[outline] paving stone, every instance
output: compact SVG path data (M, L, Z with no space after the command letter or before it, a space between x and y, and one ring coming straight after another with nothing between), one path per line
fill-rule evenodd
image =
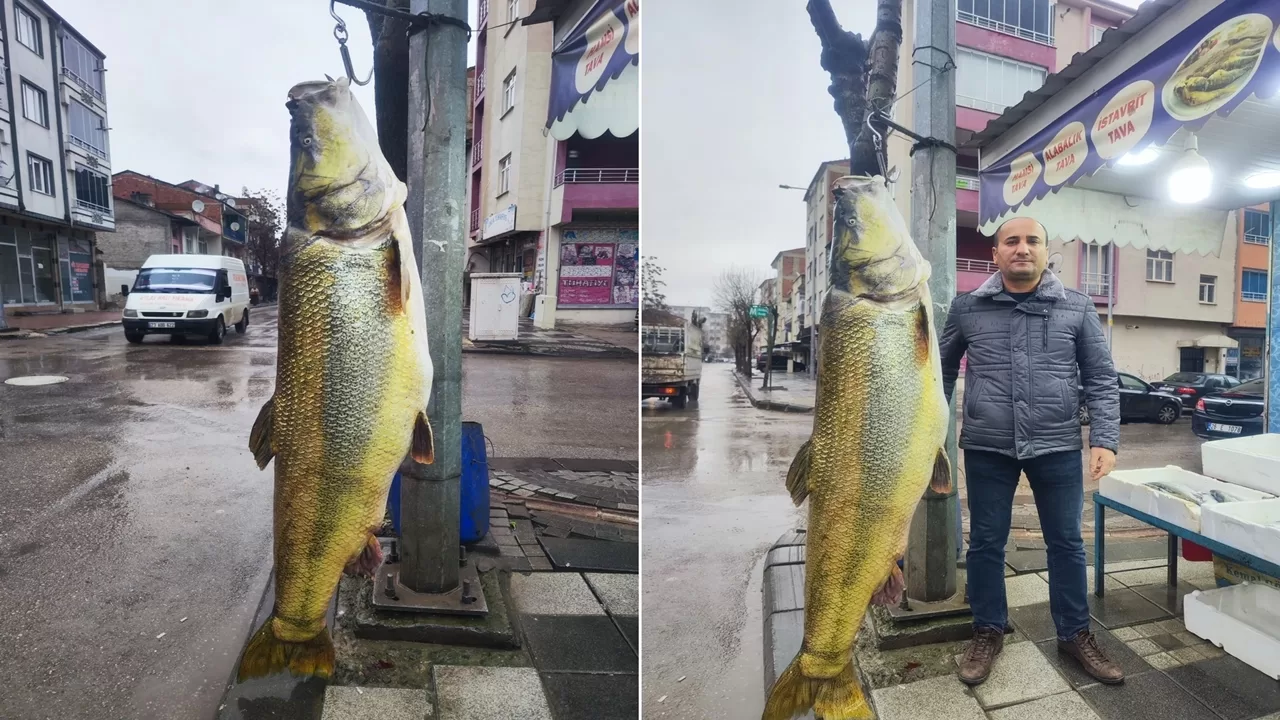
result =
M1034 573L1005 579L1007 605L1011 608L1049 602L1049 586L1046 580Z
M1172 619L1162 621L1157 624L1163 631L1174 634L1185 631L1185 627L1182 622L1182 621L1176 618L1170 618Z
M1088 592L1092 594L1096 587L1094 566L1090 565L1086 567L1086 579ZM1104 574L1104 589L1109 590L1127 587L1122 583L1109 575ZM1046 571L1038 574L1048 582L1050 573Z
M767 614L800 609L804 608L805 565L786 565L765 568L763 591L765 595L764 609Z
M529 575L513 575L511 579L511 594L514 605L518 612L528 615L604 615L604 610L580 574L576 573L537 573Z
M515 556L503 558L506 568L512 572L528 572L532 570L529 559L522 555L518 557Z
M1225 720L1250 720L1264 714L1280 711L1280 684L1235 658L1225 656L1214 659L1197 661L1168 671L1169 677Z
M1164 630L1160 622L1154 623L1148 623L1137 625L1132 628L1137 634L1138 637L1150 637L1164 633Z
M771 687L779 674L790 664L800 650L803 638L803 621L804 615L802 610L794 610L767 614L764 624L764 644L767 649L764 659L765 681L764 687Z
M639 616L619 616L615 615L613 619L616 625L634 652L639 653Z
M1033 549L1031 550L1017 550L1010 552L1006 552L1005 563L1020 573L1047 571L1048 567L1046 551L1041 549Z
M515 558L520 557L524 557L523 552L518 545L514 543L510 545L499 545L499 552L500 556L510 557Z
M1135 653L1144 657L1162 652L1165 649L1148 638L1140 638L1127 643L1128 648Z
M541 672L611 672L638 673L637 654L612 619L603 616L528 615L522 618L522 628L535 665Z
M1206 642L1193 634L1184 630L1179 632L1175 632L1174 636L1186 646L1194 646L1202 644Z
M1093 631L1099 646L1110 659L1117 664L1128 677L1152 670L1143 658L1128 648L1124 642L1114 637L1110 632L1100 628ZM1059 650L1056 638L1037 643L1037 646L1046 659L1060 671L1074 689L1098 682L1092 676L1088 675L1075 658Z
M1198 702L1163 672L1149 672L1127 679L1123 684L1112 686L1097 684L1082 688L1079 692L1092 707L1102 720L1219 720L1217 716Z
M435 665L432 670L436 690L437 720L505 720L509 718L520 718L524 720L553 720L537 669L527 668ZM363 718L379 717L374 714L366 714Z
M1167 565L1167 558L1118 561L1112 560L1108 553L1108 560L1104 566L1104 572L1108 574L1133 570L1157 567L1164 569Z
M1036 642L1057 637L1056 627L1052 618L1049 601L1030 605L1009 608L1008 615L1010 622L1029 640Z
M624 503L620 503L618 509L633 512L638 512L640 508L637 504Z
M1160 583L1167 583L1167 567L1162 566L1150 568L1111 573L1110 576L1128 587L1145 586Z
M1144 660L1157 670L1166 670L1175 667L1180 663L1166 652L1162 652L1146 657Z
M615 615L639 615L639 574L608 573L584 573L587 582L608 611Z
M1180 641L1172 634L1166 633L1167 634L1154 635L1146 639L1158 645L1161 649L1166 651L1185 647L1186 645Z
M1180 580L1175 587L1170 587L1164 582L1155 585L1139 586L1131 588L1141 596L1167 612L1176 616L1182 615L1186 596L1195 591L1195 587L1189 583Z
M639 717L639 676L631 674L543 673L542 677L548 703L556 720L634 720Z
M1124 628L1118 628L1110 632L1114 637L1122 641L1128 641L1138 639L1140 636L1135 627L1126 627Z
M514 494L523 497L532 497L535 493L527 488L517 489Z
M1204 659L1196 648L1188 647L1175 650L1169 652L1169 655L1179 662L1179 664L1186 664L1196 662Z
M1102 599L1092 594L1088 594L1088 602L1092 616L1107 629L1112 629L1151 621L1168 619L1170 614L1155 605L1131 589L1108 591Z
M512 534L500 534L495 532L494 535L495 540L500 547L506 546L508 547L513 546L517 546L519 543L518 539Z
M381 720L421 720L431 711L426 690L370 687L337 686L331 685L326 688L321 720L363 720L374 716Z
M987 715L992 720L1044 720L1049 717L1055 720L1100 720L1098 715L1091 709L1079 695L1073 692L1067 692L993 711Z
M879 720L985 720L986 717L978 703L953 676L949 675L891 687L874 690L872 696Z
M530 557L528 560L532 569L538 571L548 571L553 570L553 566L547 558L543 557Z
M1006 645L996 660L990 675L985 682L973 688L974 694L982 708L990 709L1027 701L1066 691L1071 688L1033 642L1019 642ZM961 656L956 655L957 665Z

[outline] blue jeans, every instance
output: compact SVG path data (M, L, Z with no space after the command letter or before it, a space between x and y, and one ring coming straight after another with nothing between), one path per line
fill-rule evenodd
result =
M1022 460L995 453L966 450L964 454L970 518L970 544L967 555L968 591L975 627L989 627L1003 630L1008 625L1004 572L1005 548L1010 531L1012 503L1021 472L1025 471L1032 489L1047 550L1050 592L1050 609L1059 639L1066 640L1089 628L1090 616L1087 600L1086 558L1081 533L1083 498L1083 459L1080 451L1063 452Z

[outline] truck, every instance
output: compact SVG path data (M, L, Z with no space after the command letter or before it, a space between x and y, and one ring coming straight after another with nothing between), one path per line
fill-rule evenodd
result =
M693 310L688 317L663 310L645 309L641 319L642 365L641 369L642 399L665 398L676 408L684 408L690 400L698 400L703 359L702 328L707 319Z

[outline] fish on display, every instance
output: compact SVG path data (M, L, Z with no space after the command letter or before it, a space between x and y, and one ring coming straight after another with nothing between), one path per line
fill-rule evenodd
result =
M1147 486L1158 491L1172 496L1186 502L1198 505L1203 503L1203 498L1195 491L1170 482L1158 481L1156 482L1147 483Z
M931 269L912 242L905 223L881 177L843 177L835 183L835 235L830 266L831 288L823 305L817 361L818 379L813 432L791 465L786 483L796 505L809 498L804 636L799 655L777 679L768 697L762 720L786 720L811 709L825 720L874 717L857 676L852 651L868 605L898 603L905 584L897 562L904 554L909 523L927 486L944 493L951 489L951 468L944 448L950 411L944 396L939 352L932 318L934 307L927 283Z
M382 155L372 126L350 91L348 79L302 83L290 89L286 106L291 114L291 163L287 202L288 223L280 265L277 378L274 396L262 408L250 434L250 446L261 469L275 458L274 524L275 604L271 617L256 631L243 653L238 680L288 671L299 676L331 677L335 650L324 616L343 571L371 577L381 563L382 553L374 533L382 524L392 477L407 455L424 464L433 461L433 439L426 412L432 379L421 285L403 206L407 192Z

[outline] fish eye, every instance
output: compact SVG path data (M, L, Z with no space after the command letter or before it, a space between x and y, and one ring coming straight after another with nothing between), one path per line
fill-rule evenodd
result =
M305 146L310 146L313 141L310 136L302 137L302 144Z

